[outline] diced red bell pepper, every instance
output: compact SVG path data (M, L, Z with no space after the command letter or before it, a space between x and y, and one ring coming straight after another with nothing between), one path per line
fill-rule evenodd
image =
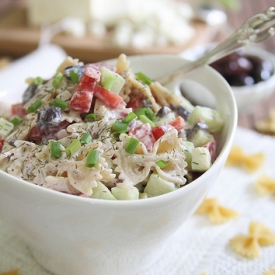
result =
M177 118L170 122L166 124L154 127L153 129L152 127L152 132L156 140L158 140L162 135L163 137L164 133L174 128L178 131L179 131L185 127L185 120L180 116L177 117Z
M90 109L92 103L94 86L96 85L96 80L90 77L85 74L84 73L76 87L74 92L69 103L69 107L73 109L84 113L88 113Z
M4 140L2 139L0 139L0 154L2 151Z
M73 109L81 112L88 113L90 109L92 102L93 97L93 93L89 91L78 90L73 93L73 94L69 104L69 107Z
M102 87L103 86L96 85L94 88L94 95L98 98L108 106L112 108L116 108L124 104L125 103L122 97L119 95Z
M211 157L211 162L213 163L215 161L216 157L216 147L217 143L214 139L213 141L210 141L204 145L202 146L205 147L209 150Z
M184 119L180 116L179 115L176 119L168 123L172 126L179 131L184 128L186 124Z
M165 134L165 132L166 132L174 128L174 127L168 124L164 125L157 126L153 128L152 129L152 133L155 139L156 140L157 140Z
M134 127L132 127L129 132L129 135L134 137L141 141L145 146L149 153L150 152L151 152L153 148L155 141L154 135L152 134L152 130L150 125L147 123Z
M11 112L13 116L17 116L22 118L23 117L28 114L28 112L24 107L24 103L20 103L16 104L13 104L11 107Z
M137 109L144 107L143 106L142 102L144 98L142 96L138 95L134 97L130 99L130 100L127 104L127 108L132 108L134 112Z

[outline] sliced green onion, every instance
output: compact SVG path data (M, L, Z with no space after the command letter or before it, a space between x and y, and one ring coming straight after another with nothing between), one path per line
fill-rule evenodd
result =
M156 163L161 169L167 166L168 164L169 163L163 160L158 160Z
M140 108L136 110L135 109L135 114L139 117L141 116L139 115L144 115L148 117L151 120L153 120L155 116L155 115L152 109L148 108Z
M143 73L142 72L138 72L136 73L135 74L136 78L139 80L144 84L150 85L152 82L152 80L147 76Z
M138 116L133 112L129 113L122 121L124 123L129 123Z
M61 82L63 78L63 74L59 72L57 72L57 73L54 77L53 81L52 82L52 86L56 89L58 89L60 86Z
M81 144L79 140L76 139L74 140L69 144L65 150L65 151L67 155L67 156L71 156L74 155L81 146Z
M72 70L71 69L69 76L70 74L70 77L73 83L74 84L78 83L79 79L79 77L77 69L76 68Z
M5 119L0 117L0 137L5 137L13 130L14 126L13 124Z
M17 117L15 117L9 121L15 126L19 125L22 121L22 120Z
M57 98L52 102L52 106L60 107L63 111L64 110L68 107L68 102L62 100L58 98Z
M135 151L138 146L140 141L139 140L135 138L131 138L125 149L125 151L129 153L130 154L134 154Z
M91 135L88 133L84 133L80 140L81 145L82 144L86 144L90 143L90 142L92 139Z
M114 139L117 140L118 140L121 133L119 132L114 132L111 134Z
M120 133L125 133L128 127L129 126L125 123L118 121L117 121L113 124L112 129L112 130Z
M86 114L84 121L87 122L93 122L97 120L97 115L95 114L88 114L87 116Z
M97 150L90 150L87 156L86 165L86 167L95 167L97 165L99 156L99 151Z
M62 154L61 153L61 144L58 142L50 141L50 145L51 157L54 158L60 158Z
M151 108L145 108L146 110L145 111L145 115L151 120L153 120L155 116L155 114Z
M43 83L43 79L41 77L37 77L33 80L33 84L36 86L41 85L39 84Z
M36 111L42 104L43 103L39 100L36 100L35 102L28 107L28 112L31 113Z
M149 123L152 128L156 126L155 125L154 122L150 120L147 116L143 115L140 115L139 117L140 121L142 121L144 123Z

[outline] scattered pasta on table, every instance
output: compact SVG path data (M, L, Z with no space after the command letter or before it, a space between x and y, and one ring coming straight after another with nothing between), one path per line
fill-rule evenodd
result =
M260 168L264 163L265 159L265 154L260 152L259 153L251 154L246 154L241 147L234 145L233 145L229 154L226 164L228 166L233 166L240 167L248 171L249 172L254 172Z
M275 108L272 108L269 113L269 117L266 119L258 121L257 122L255 126L256 130L260 132L261 133L271 135L275 135Z
M272 268L270 269L263 274L264 275L275 275L275 268Z
M269 176L265 174L263 174L257 179L256 184L256 188L259 193L263 195L269 195L267 194L275 195L275 179L274 179Z
M221 206L217 198L208 198L203 201L197 210L196 213L201 214L206 214L212 223L222 223L234 218L238 216L239 215L237 211Z
M15 269L8 271L4 272L3 271L0 275L21 275L20 271L18 270L20 269Z
M274 245L275 245L275 233L273 232L267 227L263 224L259 222L252 221L249 226L248 233L247 235L238 235L230 240L230 243L233 249L239 254L248 258L255 258L259 256L261 250L261 246Z

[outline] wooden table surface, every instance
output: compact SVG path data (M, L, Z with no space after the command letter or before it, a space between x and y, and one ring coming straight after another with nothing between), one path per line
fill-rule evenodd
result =
M235 29L242 25L243 22L250 17L265 10L269 7L274 6L275 8L275 0L240 0L241 4L241 8L236 11L226 11L228 18L228 23L231 29ZM238 122L239 126L252 129L255 129L255 123L259 120L268 118L269 112L271 109L275 108L275 92L270 98L259 104L249 113L239 114L239 120ZM269 51L275 53L275 36L274 36L265 42L260 44L261 47L263 47ZM8 5L9 0L1 0L0 5L0 11ZM24 0L10 0L15 3L19 3Z

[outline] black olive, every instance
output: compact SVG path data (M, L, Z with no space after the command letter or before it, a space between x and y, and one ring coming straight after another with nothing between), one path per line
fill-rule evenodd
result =
M240 52L235 52L211 64L211 66L219 72L227 81L231 86L239 86L252 85L258 83L271 77L274 72L274 69L272 64L269 60L265 60L260 57L254 56Z
M81 65L75 65L73 66L69 66L65 68L64 73L67 77L70 77L70 72L75 69L76 69L76 70L78 74L79 78L81 78L84 73L85 69L85 66L83 65L79 66Z
M204 131L208 131L208 126L204 121L200 121L198 122L191 128L189 128L185 129L186 133L186 136L188 140L196 131L202 130Z
M148 108L152 108L152 104L150 100L149 99L146 99L142 100L142 107Z
M197 122L193 128L197 130L208 130L208 126L204 121L200 121L198 122Z
M41 131L44 131L54 126L57 126L61 121L61 107L51 106L42 109L38 111L38 125Z
M29 101L35 94L37 89L37 85L35 85L32 83L31 83L24 92L23 95L22 99L23 103L25 103Z
M181 106L175 106L174 104L170 104L171 109L175 112L180 116L186 120L187 120L190 114L190 112L188 110Z
M171 112L171 109L169 107L165 106L164 106L160 108L156 115L157 117L161 118L165 116Z

